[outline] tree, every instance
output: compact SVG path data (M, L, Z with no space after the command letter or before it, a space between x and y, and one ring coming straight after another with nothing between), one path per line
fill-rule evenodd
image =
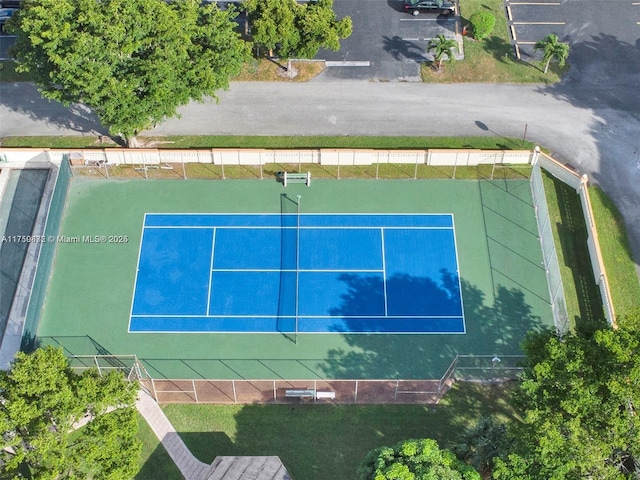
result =
M333 6L333 0L320 0L299 4L294 0L247 0L242 4L248 13L251 24L252 35L254 43L267 49L271 52L275 50L283 57L313 58L318 52L320 48L327 48L336 51L340 49L340 40L349 37L352 31L352 23L349 16L337 21Z
M546 62L544 72L546 75L550 63L552 59L556 59L560 67L564 66L567 58L568 58L570 48L568 44L560 42L556 34L549 34L544 39L537 42L534 46L534 50L541 50L543 53L543 61Z
M456 40L446 38L443 34L439 34L438 36L430 40L428 45L427 52L434 51L434 62L438 70L441 70L442 60L445 55L449 60L454 59L454 51L458 48Z
M454 454L447 450L441 450L434 439L415 439L401 442L393 447L380 447L369 452L359 467L357 473L357 480L481 480L479 473L469 466L457 459Z
M72 372L61 349L48 348L35 350L32 354L18 353L10 371L0 371L0 431L5 432L2 438L3 447L0 451L0 478L63 479L79 478L114 479L132 478L137 471L141 445L136 437L137 423L135 406L136 386L126 381L121 373L113 372L101 377L94 369L79 375ZM74 424L87 416L90 420L85 426L76 430Z
M31 73L43 96L65 104L82 103L91 108L112 135L122 137L127 143L140 132L176 114L177 107L206 96L214 96L217 89L228 88L230 77L238 74L244 60L248 58L249 48L234 30L234 10L220 11L214 2L204 6L197 0L170 2L158 0L26 0L11 27L18 36L13 53L19 64L18 70Z
M640 404L640 310L619 320L617 330L600 325L561 337L551 332L530 334L524 344L527 360L522 386L515 400L522 411L523 422L515 427L513 434L517 441L507 457L496 461L494 478L502 480L538 479L565 480L592 478L607 479L636 478L640 475L640 416L637 409Z
M468 428L461 434L457 442L451 449L458 457L469 463L477 470L484 474L491 472L493 466L494 458L498 457L508 450L510 440L506 433L506 424L496 423L491 417L482 417L476 425Z

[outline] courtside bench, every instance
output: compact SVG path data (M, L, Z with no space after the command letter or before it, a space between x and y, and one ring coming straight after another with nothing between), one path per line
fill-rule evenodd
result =
M311 180L311 172L301 173L277 172L277 178L282 181L285 187L291 183L303 183L307 185L305 186L310 186Z

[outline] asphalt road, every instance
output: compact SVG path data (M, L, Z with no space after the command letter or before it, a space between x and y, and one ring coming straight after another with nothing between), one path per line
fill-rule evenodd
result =
M181 118L168 120L149 133L153 135L187 134L290 135L432 135L486 135L521 138L527 126L527 138L549 147L554 157L588 175L608 193L622 212L629 230L636 265L640 267L640 93L631 85L613 90L605 86L575 84L550 86L471 84L447 85L350 81L332 82L323 81L303 84L273 83L234 83L229 91L220 93L220 102L193 103L180 109ZM1 84L0 89L0 136L23 135L99 134L104 132L90 112L81 107L64 108L58 104L42 100L33 86L26 84Z

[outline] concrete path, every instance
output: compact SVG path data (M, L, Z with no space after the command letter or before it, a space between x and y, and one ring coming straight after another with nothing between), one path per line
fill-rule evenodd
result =
M162 444L186 480L203 480L208 478L215 467L199 461L195 458L179 436L174 428L160 407L149 394L141 390L139 394L136 404L137 409L147 422Z
M141 389L136 404L137 409L147 422L159 440L186 480L292 480L287 470L278 456L217 456L211 465L201 462L194 457L160 407L147 392Z

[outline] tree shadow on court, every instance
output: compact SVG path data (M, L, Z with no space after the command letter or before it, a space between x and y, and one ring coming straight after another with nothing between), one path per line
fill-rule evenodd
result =
M487 294L467 281L461 280L465 319L466 333L459 334L345 334L344 338L349 345L349 349L333 349L328 352L327 359L317 366L327 378L374 379L440 379L457 355L521 355L520 344L528 331L545 329L540 317L533 314L531 306L526 302L523 290L498 285L491 305L487 301ZM432 279L406 276L402 283L410 287L412 295L427 296L444 299L450 298L455 277L445 275L438 287ZM349 284L349 294L342 297L342 304L335 309L335 313L342 312L344 324L348 327L352 321L348 315L372 298L371 284L355 281Z

